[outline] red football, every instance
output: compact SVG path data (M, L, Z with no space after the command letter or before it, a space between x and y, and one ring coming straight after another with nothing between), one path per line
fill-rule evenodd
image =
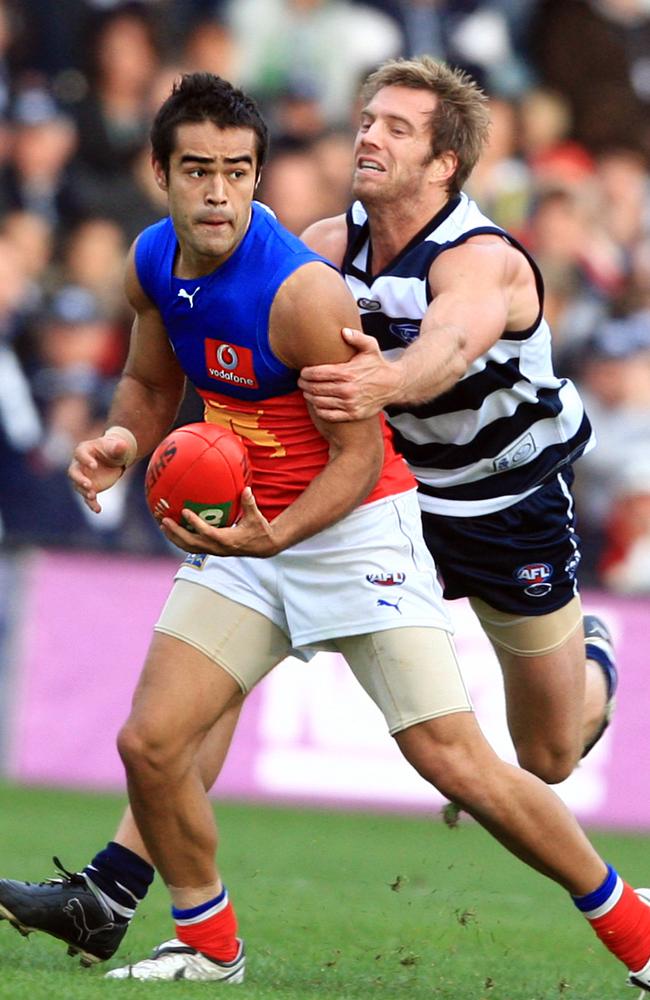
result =
M188 527L181 515L184 508L194 511L209 524L215 527L223 527L233 524L239 516L241 493L251 480L247 449L239 437L232 432L215 424L201 422L185 425L171 432L158 446L151 456L146 473L145 490L148 505L154 517L159 521L168 516L184 527Z

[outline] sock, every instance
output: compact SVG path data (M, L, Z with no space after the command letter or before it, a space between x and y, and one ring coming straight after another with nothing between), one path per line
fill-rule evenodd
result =
M588 638L585 642L585 650L586 658L597 663L601 669L605 678L607 691L607 699L610 700L616 692L618 677L614 659L612 644L603 639L598 639Z
M227 891L224 886L221 893L216 897L191 909L179 909L172 906L172 916L175 922L177 938L189 946L212 958L222 961L232 961L239 951L239 943L236 937L237 922L234 910L229 900Z
M650 958L650 907L641 900L630 886L624 882L612 867L608 865L608 875L600 887L585 896L573 897L574 903L589 921L603 944L633 972L642 970Z
M154 876L154 868L132 851L114 842L109 842L106 848L98 853L82 871L92 890L111 910L118 920L130 921L139 902L145 897Z

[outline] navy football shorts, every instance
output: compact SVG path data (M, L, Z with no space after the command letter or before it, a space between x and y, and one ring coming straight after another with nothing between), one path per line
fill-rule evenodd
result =
M575 530L574 504L570 489L574 476L572 469L567 467L529 496L518 503L496 513L474 517L453 517L422 511L423 531L426 543L435 561L444 586L444 596L447 600L474 595L501 612L531 616L547 614L567 604L578 593L576 571L580 559L579 538Z

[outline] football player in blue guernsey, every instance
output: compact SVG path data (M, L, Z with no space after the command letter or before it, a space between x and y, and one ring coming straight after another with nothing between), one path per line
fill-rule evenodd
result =
M465 809L518 858L567 889L607 946L644 983L650 963L650 906L600 858L560 799L540 778L500 760L484 739L472 712L455 657L433 563L424 543L414 481L382 432L378 415L347 421L313 421L296 387L300 367L345 362L354 352L339 333L359 320L342 276L279 226L263 207L251 202L266 143L266 130L252 101L219 78L197 73L183 78L155 119L152 136L155 177L168 195L171 218L144 232L128 262L127 289L137 314L129 356L102 437L79 444L69 474L91 510L98 510L98 494L117 480L126 466L151 451L168 429L188 376L206 397L206 416L234 427L250 446L253 491L245 495L243 517L235 527L216 529L186 510L193 533L165 519L164 534L192 555L180 571L154 632L130 714L117 740L127 775L130 806L114 839L82 870L39 885L0 880L0 914L23 932L39 928L65 941L89 963L113 955L157 867L169 890L176 935L147 958L109 971L109 978L174 981L242 982L245 958L233 906L215 863L216 829L206 790L216 778L242 698L291 648L325 641L339 651L379 707L402 753L424 778ZM400 605L378 599L374 580L386 568L400 581Z
M488 134L489 115L485 96L468 76L426 56L415 60L390 60L368 77L362 93L363 109L354 149L353 203L346 215L317 222L302 235L307 243L340 265L361 312L363 332L346 331L343 336L359 353L339 368L315 367L303 371L300 384L318 415L329 421L357 419L385 410L396 442L417 480L425 538L445 585L447 599L467 596L498 656L504 677L508 724L520 764L549 783L563 781L604 732L613 709L617 676L609 629L592 614L583 617L576 578L580 555L571 490L573 461L594 444L590 425L574 385L553 372L550 331L543 315L543 282L538 267L521 245L482 214L477 205L462 192Z

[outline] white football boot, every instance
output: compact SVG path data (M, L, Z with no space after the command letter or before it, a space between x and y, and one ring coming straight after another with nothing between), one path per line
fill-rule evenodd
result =
M243 983L245 967L245 954L244 943L240 939L238 953L232 961L222 962L207 956L177 939L172 939L157 946L150 958L139 962L112 970L105 974L105 978L171 981L185 980L190 981L220 981L228 983Z

